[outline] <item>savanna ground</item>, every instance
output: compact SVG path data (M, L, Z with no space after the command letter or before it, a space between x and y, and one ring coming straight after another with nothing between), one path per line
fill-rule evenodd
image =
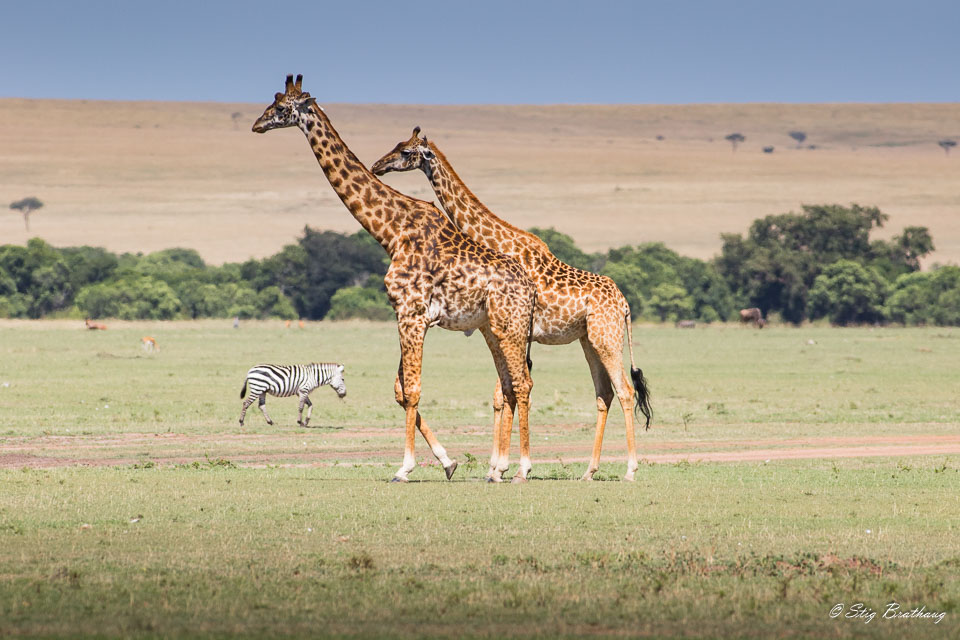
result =
M892 217L878 237L890 237L909 224L929 226L937 248L928 262L960 262L960 190L960 150L947 157L935 142L944 138L960 139L960 104L825 105L541 106L323 105L346 142L368 166L418 126L443 149L463 179L492 210L521 228L553 226L570 235L587 251L604 251L611 247L659 240L683 255L705 259L719 252L721 232L744 232L757 217L799 210L801 204L833 203L878 206ZM264 87L263 104L149 103L0 99L0 243L21 243L36 234L56 246L87 244L117 251L152 251L178 246L194 247L212 264L268 256L292 241L304 226L352 232L359 228L330 189L301 134L293 130L254 135L249 128L283 82L279 75L276 84ZM387 182L416 197L434 199L425 177L420 173L387 175ZM7 204L33 194L46 204L32 216L29 235L18 212L6 210ZM323 79L306 77L304 86L324 105ZM724 137L734 131L747 136L735 154ZM800 149L787 132L802 129L809 136ZM760 151L767 144L776 147L771 155Z
M420 467L407 486L386 483L402 458L401 412L391 397L399 349L393 324L319 323L286 330L280 322L248 323L234 331L229 322L111 323L107 332L84 331L80 322L2 322L0 335L0 635L79 636L583 637L588 636L828 637L955 637L960 630L960 329L703 328L635 327L636 352L654 390L655 427L637 436L643 461L635 484L621 483L625 453L621 412L612 410L599 482L579 483L592 438L595 401L579 347L534 347L533 480L525 486L482 483L490 441L492 367L481 339L436 330L427 337L422 413L461 466L450 483L418 440ZM329 388L315 390L313 428L296 427L296 400L270 398L272 428L253 407L244 430L237 423L243 374L251 364L261 361L344 361L349 395L342 403ZM881 618L890 603L945 614L942 620ZM873 620L844 618L858 602L876 612ZM142 334L156 337L162 351L147 355L139 347ZM829 611L842 602L845 612L833 620Z

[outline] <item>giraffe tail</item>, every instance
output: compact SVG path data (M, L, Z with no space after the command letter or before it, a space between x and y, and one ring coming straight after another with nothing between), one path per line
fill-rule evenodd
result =
M631 376L635 390L636 400L636 405L634 411L638 411L644 415L645 419L645 429L649 430L653 413L650 404L650 392L648 383L641 369L635 366L633 348L631 314L628 307L625 316L628 346L630 358Z
M533 363L531 357L532 340L534 317L537 299L536 292L534 292L533 301L531 308L528 331L528 339L526 357L526 361L528 368L528 373L532 371Z

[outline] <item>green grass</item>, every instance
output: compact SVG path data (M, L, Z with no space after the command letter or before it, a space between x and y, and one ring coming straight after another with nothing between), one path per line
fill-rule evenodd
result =
M345 364L349 398L341 404L328 388L315 391L314 422L319 426L395 427L402 424L402 411L393 401L393 384L399 358L398 338L393 323L316 323L304 330L284 329L280 322L247 325L234 331L227 320L190 323L112 326L107 332L83 331L70 322L0 324L0 386L0 426L0 435L64 434L170 430L187 433L234 432L240 404L239 391L248 367L259 362L339 361ZM928 423L955 426L960 420L960 330L955 328L897 329L768 328L758 332L735 326L680 331L670 327L642 326L634 328L637 362L651 382L657 426L694 434L697 438L781 434L785 423L800 423L805 435L901 432L905 424ZM445 426L488 425L495 373L483 339L435 329L428 334L424 360L422 414L442 433ZM589 373L578 344L555 347L533 346L534 380L532 424L593 424L596 408ZM278 425L295 425L296 402L287 398L268 400ZM150 356L140 350L140 337L148 332L158 339L162 352ZM247 429L273 433L253 407ZM618 410L613 410L611 423L623 424Z
M888 462L788 463L765 465L646 465L638 484L543 481L524 486L491 486L478 482L443 483L438 469L422 473L423 482L401 487L384 482L390 471L365 469L255 470L213 466L183 469L69 469L0 472L4 490L0 505L0 633L143 635L239 635L482 636L681 635L707 629L716 637L810 636L843 637L865 632L877 637L959 631L958 465L940 471L941 461L918 459L893 474ZM943 623L831 620L826 613L837 603L863 602L878 610L890 601L948 613Z
M0 389L0 456L25 448L35 455L83 456L70 446L99 441L101 454L118 434L149 434L128 448L131 461L117 466L0 469L0 636L230 637L234 636L407 637L956 637L960 628L960 456L891 457L725 464L642 464L635 484L621 483L624 461L603 464L600 475L611 482L575 483L583 464L537 464L537 453L553 443L590 445L594 414L589 377L578 348L534 348L534 481L525 486L484 484L492 366L480 340L439 331L429 333L422 412L462 466L449 484L437 466L420 467L406 487L387 483L401 456L400 410L391 399L398 349L393 325L318 324L301 331L268 324L232 328L205 322L115 326L105 333L85 332L64 323L8 323L0 328ZM660 442L751 440L774 443L806 436L957 434L960 417L960 332L952 329L699 329L635 328L638 358L653 386L657 428L639 435L641 452ZM243 374L256 361L336 360L347 364L348 398L341 404L327 388L314 393L316 430L295 427L295 400L270 399L275 428L266 426L258 412L249 414L247 431L279 451L343 452L339 466L250 468L241 454L274 451L233 441ZM945 613L943 621L880 619L890 601ZM871 621L828 617L836 604L863 603L878 613ZM164 433L191 434L177 461L164 455ZM615 409L605 443L622 448L622 417ZM139 351L139 337L154 334L163 351L150 357Z

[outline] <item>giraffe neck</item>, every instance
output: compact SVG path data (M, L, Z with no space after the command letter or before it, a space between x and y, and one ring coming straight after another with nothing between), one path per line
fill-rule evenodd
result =
M427 142L434 155L424 171L431 183L437 197L444 209L452 218L458 228L465 234L502 253L509 255L519 255L522 248L549 252L544 243L537 237L502 220L487 208L472 192L460 178L442 152L431 142Z
M306 112L301 112L299 125L310 145L321 168L337 195L355 218L389 253L402 225L401 212L388 209L384 201L389 196L409 199L383 183L365 167L343 141L321 108L312 104Z

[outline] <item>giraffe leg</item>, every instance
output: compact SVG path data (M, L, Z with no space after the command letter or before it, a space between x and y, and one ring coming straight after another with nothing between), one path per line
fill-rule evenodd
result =
M509 466L509 447L512 429L513 413L516 403L509 377L509 369L506 358L503 353L499 339L488 325L480 329L492 355L498 372L498 382L494 398L495 408L494 439L494 446L491 456L491 464L487 476L488 482L502 482L502 476ZM500 405L499 416L497 419L496 404Z
M624 480L633 481L638 464L633 416L633 400L634 390L623 368L623 336L624 324L622 318L609 318L603 327L592 326L591 319L588 319L588 337L602 364L619 399L624 415L628 454L627 469Z
M589 465L581 480L592 480L594 474L599 467L603 438L609 407L614 395L609 377L599 357L587 338L583 337L580 341L586 359L589 365L595 388L598 412L592 453Z
M527 315L517 317L510 316L497 326L491 326L490 332L495 337L499 347L499 355L495 355L499 370L506 367L506 375L501 371L503 391L506 402L502 412L500 432L501 448L508 453L514 412L518 414L521 445L520 466L513 482L525 482L532 466L530 458L529 441L529 399L532 383L526 361L526 349L529 325ZM507 468L502 462L497 468L502 474Z
M493 401L494 420L493 421L493 444L487 477L488 479L492 478L498 462L499 456L500 426L504 404L504 397L501 383L499 377L496 383Z
M272 420L267 413L265 408L266 390L259 396L259 407L265 418L269 426L274 424Z
M414 448L416 432L418 429L443 467L449 480L457 466L457 462L450 459L445 450L433 434L420 415L418 410L420 391L423 341L426 329L425 323L417 320L408 320L399 323L401 347L401 361L395 387L395 394L406 411L405 449L403 465L396 473L392 481L399 482L407 482L409 473L415 468Z
M518 418L518 426L521 443L521 454L519 468L511 482L525 482L532 467L530 454L529 419L530 393L533 385L527 366L526 357L526 335L524 331L522 341L504 350L507 354L511 380L513 384L511 410L515 405Z

